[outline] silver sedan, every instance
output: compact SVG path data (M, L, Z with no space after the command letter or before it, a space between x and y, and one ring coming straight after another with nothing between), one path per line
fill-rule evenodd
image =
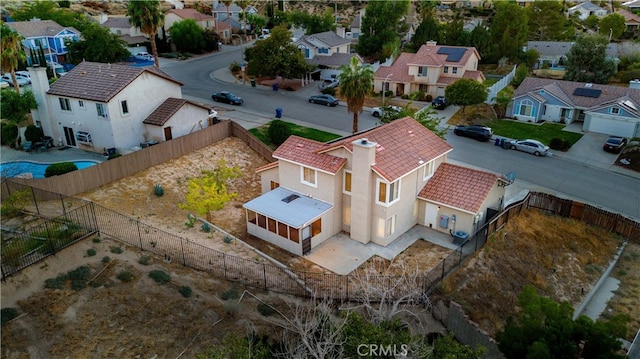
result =
M533 154L537 156L546 156L550 155L549 147L536 140L526 139L524 140L514 140L510 142L510 148L529 153Z

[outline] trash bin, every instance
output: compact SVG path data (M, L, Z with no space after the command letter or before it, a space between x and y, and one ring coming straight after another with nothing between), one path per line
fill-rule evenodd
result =
M503 141L503 139L497 138L496 137L494 145L497 146L501 146L501 141Z
M505 149L510 149L511 147L511 141L504 139L502 142L502 148Z
M254 87L256 87L256 80L255 78L251 78L250 83L251 81L251 86Z
M278 91L279 88L278 83L273 83L272 86L273 91Z
M275 117L278 118L282 118L283 109L281 108L276 108L275 110L276 112Z

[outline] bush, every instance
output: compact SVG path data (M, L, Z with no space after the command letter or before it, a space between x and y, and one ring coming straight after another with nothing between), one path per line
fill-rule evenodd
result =
M109 256L104 256L106 257L103 257L102 261L103 263L107 263L111 261L109 260L111 260Z
M50 177L58 175L61 175L70 172L78 170L77 166L74 163L70 162L61 162L59 163L55 163L48 166L45 171L45 177Z
M171 278L170 277L166 272L159 270L154 270L149 273L149 277L153 279L156 283L163 284L170 282Z
M320 93L324 94L328 94L334 96L335 96L336 92L336 89L334 88L326 88L320 91L322 92Z
M270 123L268 130L268 135L270 140L274 145L279 146L292 134L289 128L286 123L280 120L275 120Z
M192 289L188 286L182 286L181 288L180 286L179 292L181 293L183 297L187 298L191 297L192 293Z
M241 65L234 61L230 64L229 68L232 73L237 73L241 71Z
M35 142L40 141L44 134L41 128L38 127L34 125L30 125L26 128L24 136L27 141L30 141Z
M50 278L45 280L45 285L44 283L45 288L50 289L62 289L67 279L67 275L65 274L61 274L54 278Z
M125 282L130 282L132 281L134 277L132 273L128 271L122 271L118 273L117 278L122 281Z
M239 297L238 289L234 286L235 287L232 287L226 291L222 293L221 298L224 300L240 298Z
M12 124L3 124L1 128L1 136L0 140L2 145L8 145L13 147L15 144L16 139L18 136L18 128L16 125Z
M621 71L616 74L616 76L621 82L628 83L633 80L638 79L640 79L640 70L634 70L636 69L633 70Z
M115 254L119 254L123 253L123 249L120 247L110 247L110 252Z
M567 151L569 148L569 143L567 140L560 138L553 138L550 142L549 146L551 149L563 151Z
M211 230L211 228L208 223L204 222L201 226L202 231L206 233L209 233Z
M0 310L1 326L3 326L10 321L14 319L18 316L18 310L14 308L3 308Z
M97 252L96 251L95 249L88 249L87 251L87 255L90 257L95 256Z
M409 99L409 95L407 94L402 94L401 97L401 99L405 99L405 100Z
M138 260L138 264L139 263L143 265L149 265L150 261L150 256L143 256Z
M264 316L269 316L275 314L276 312L272 307L264 303L260 303L257 305L257 309L260 314Z
M101 241L102 240L98 237L96 237L91 240L95 243L100 243Z
M225 236L223 239L224 243L228 244L232 242L233 240L234 239L230 236Z
M154 187L154 194L159 197L162 197L164 193L164 190L162 186L158 184L155 184Z

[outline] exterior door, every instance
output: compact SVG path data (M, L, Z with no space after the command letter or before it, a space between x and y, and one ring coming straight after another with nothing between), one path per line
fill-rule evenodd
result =
M308 226L302 229L302 251L303 255L304 255L310 252L311 248L311 235L310 226Z
M425 213L425 217L424 222L426 227L432 228L436 228L438 221L438 207L435 205L428 203L426 204Z
M171 127L165 127L164 129L164 133L165 141L171 140L172 138L172 134Z
M73 129L68 127L63 127L64 134L65 136L66 144L70 146L77 146L76 143L76 141Z

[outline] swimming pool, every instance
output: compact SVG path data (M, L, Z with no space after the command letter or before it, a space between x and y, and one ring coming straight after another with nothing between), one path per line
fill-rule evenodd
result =
M0 177L15 177L22 174L31 173L34 178L45 178L44 174L47 167L53 163L46 163L27 161L15 161L11 162L7 162L0 164ZM97 161L67 161L72 162L77 166L79 170L85 168L101 163Z

